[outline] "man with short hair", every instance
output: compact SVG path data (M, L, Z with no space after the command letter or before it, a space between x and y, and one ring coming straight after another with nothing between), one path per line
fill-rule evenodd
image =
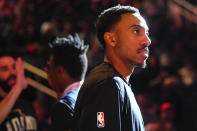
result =
M6 53L0 53L0 130L3 131L16 131L20 130L21 131L30 130L34 131L37 130L37 126L36 117L33 107L29 102L25 100L20 98L20 95L24 89L26 89L28 84L28 80L26 78L25 79L23 62L21 58L17 58L16 62L13 57L10 55Z
M130 77L133 72L135 67L140 67L145 68L149 52L148 47L151 43L151 42L148 36L148 27L145 21L136 8L129 6L124 6L118 5L105 10L99 15L96 25L97 32L97 36L99 40L103 46L105 50L105 55L104 62L93 69L88 75L83 85L80 90L77 100L75 108L75 130L78 131L123 131L144 131L144 125L140 110L136 101L134 95L130 86L129 81Z
M80 40L77 34L73 37L72 35L68 35L68 37L58 37L51 43L50 44L51 50L51 54L50 59L47 64L49 65L46 69L48 77L48 81L51 86L56 92L58 96L59 100L57 101L53 107L51 116L52 120L51 126L53 131L62 131L71 130L73 127L73 115L75 103L78 93L79 90L83 82L84 77L87 70L87 58L86 54L88 47L87 45L84 45L83 41Z

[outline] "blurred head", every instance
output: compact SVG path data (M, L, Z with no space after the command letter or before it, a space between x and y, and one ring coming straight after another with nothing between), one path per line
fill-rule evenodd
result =
M148 131L163 131L161 124L158 122L152 122L154 123L149 123L145 125L145 130Z
M120 60L124 63L129 64L136 66L145 67L149 52L148 47L149 46L151 42L148 36L148 27L144 19L136 8L129 6L124 6L118 5L103 11L99 16L96 24L97 36L99 40L103 46L105 50L105 53L110 57L114 56Z
M7 54L3 54L5 53L1 54L0 52L0 87L2 87L7 93L11 88L11 87L15 85L16 83L16 76L15 61L13 57Z
M174 120L175 111L174 113L174 107L170 102L167 102L163 103L160 107L160 117L161 121L165 122L169 121L167 122L170 122Z
M55 89L56 91L58 87L59 89L64 83L63 84L64 79L73 79L77 81L84 79L86 71L87 71L87 59L86 54L88 47L87 45L84 45L84 42L80 40L80 39L77 34L73 37L72 35L68 35L68 37L57 37L53 42L49 44L51 48L51 54L50 59L47 64L48 64L48 70L47 68L48 78L49 83L52 87L53 88L57 88Z

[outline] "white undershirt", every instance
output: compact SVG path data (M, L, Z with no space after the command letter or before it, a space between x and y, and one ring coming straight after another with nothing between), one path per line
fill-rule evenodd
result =
M80 80L82 81L78 81L73 83L66 87L62 95L62 97L69 93L70 92L74 90L78 90L78 92L80 88L84 81L85 80Z

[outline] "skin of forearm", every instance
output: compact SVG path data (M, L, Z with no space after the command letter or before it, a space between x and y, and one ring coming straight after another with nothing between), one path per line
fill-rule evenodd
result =
M6 97L2 98L4 99L0 102L0 124L3 122L10 112L14 105L17 99L21 93L22 92L22 88L21 88L16 85L14 86L13 86L12 90L8 93Z

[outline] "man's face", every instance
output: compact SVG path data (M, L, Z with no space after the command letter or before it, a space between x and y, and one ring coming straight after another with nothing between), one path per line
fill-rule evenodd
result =
M4 88L10 88L14 85L16 84L16 72L15 65L15 61L12 57L8 56L2 56L4 57L0 57L0 86L2 86Z
M137 13L131 14L133 13L125 13L127 14L122 14L121 19L114 27L111 31L115 33L116 39L116 46L114 47L114 51L118 58L126 64L133 65L131 66L136 66L145 67L146 65L146 59L148 58L149 52L148 46L152 43L151 42L148 36L148 28L146 23L144 19Z
M58 90L59 85L58 82L59 81L58 78L58 72L53 60L53 56L51 56L47 63L47 68L45 68L45 70L47 73L48 80L49 84L54 90Z

